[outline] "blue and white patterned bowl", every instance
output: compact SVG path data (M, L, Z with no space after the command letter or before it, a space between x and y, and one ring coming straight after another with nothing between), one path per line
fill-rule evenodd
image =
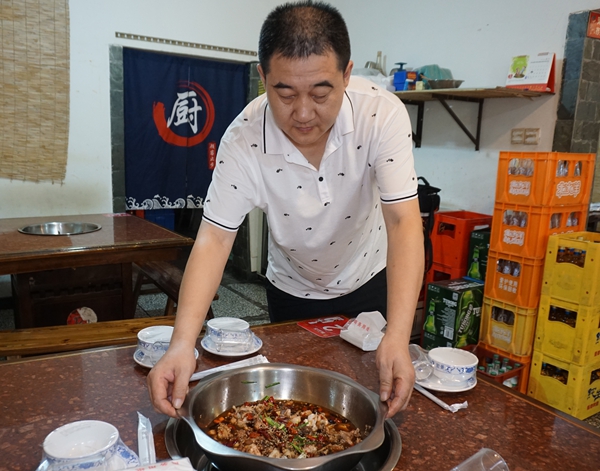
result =
M139 466L139 460L136 454L120 441L118 430L112 425L105 422L93 420L84 420L70 423L56 429L47 436L43 444L44 460L38 469L46 469L54 471L70 471L93 470L114 471L131 467Z
M442 382L453 383L459 383L464 382L475 376L478 363L478 357L470 352L460 349L448 347L438 347L429 351L429 357L433 364L433 372Z
M224 348L228 348L235 347L247 350L251 348L254 338L248 322L238 318L228 317L218 317L209 320L206 324L206 336L215 344L217 352Z
M144 356L150 359L153 366L164 354L169 347L174 327L170 326L150 326L139 331L137 335L137 342L138 350L142 352Z

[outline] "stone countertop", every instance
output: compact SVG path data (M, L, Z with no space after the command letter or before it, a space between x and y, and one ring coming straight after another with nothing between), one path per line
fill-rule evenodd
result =
M150 404L146 384L147 369L136 364L133 359L134 347L116 347L0 363L0 471L34 470L42 458L42 443L47 434L65 423L86 419L104 420L115 425L126 445L137 451L137 411L152 421L158 460L169 458L164 443L164 431L168 418L155 412ZM396 415L393 420L398 427L402 438L402 453L395 470L410 470L447 471L483 447L493 448L504 457L512 471L599 470L600 466L600 432L589 425L549 408L518 393L480 378L476 388L462 393L434 393L447 403L469 402L468 408L452 414L415 391L407 410ZM272 362L292 363L339 371L373 390L377 390L378 380L374 352L365 353L337 337L322 339L292 323L257 326L252 329L265 342L260 352ZM199 346L198 371L229 363L229 359L206 353Z

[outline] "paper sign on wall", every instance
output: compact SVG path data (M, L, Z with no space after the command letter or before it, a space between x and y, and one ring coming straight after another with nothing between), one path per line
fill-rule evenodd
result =
M546 52L533 56L525 55L513 57L507 76L506 87L536 91L549 92L554 92L555 74L555 54Z
M600 11L591 11L590 14L588 23L587 36L593 38L600 39Z

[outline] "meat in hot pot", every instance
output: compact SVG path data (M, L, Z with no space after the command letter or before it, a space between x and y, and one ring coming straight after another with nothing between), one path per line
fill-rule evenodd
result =
M361 431L347 419L332 411L311 403L286 399L279 400L270 395L261 400L252 402L246 402L239 406L234 406L217 417L205 428L205 432L214 439L231 448L258 456L265 456L271 458L307 458L327 455L344 450L357 444L368 434L369 430Z

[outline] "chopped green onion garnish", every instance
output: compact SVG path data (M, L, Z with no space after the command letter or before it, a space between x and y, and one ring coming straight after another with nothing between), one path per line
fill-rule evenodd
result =
M256 381L242 381L242 384L252 384L256 383Z
M266 415L265 419L268 424L279 429L281 429L285 428L285 424L281 424L275 421L271 418L267 416Z
M272 387L280 384L280 382L275 382L273 383L272 383L268 385L265 386L265 389L270 388Z

